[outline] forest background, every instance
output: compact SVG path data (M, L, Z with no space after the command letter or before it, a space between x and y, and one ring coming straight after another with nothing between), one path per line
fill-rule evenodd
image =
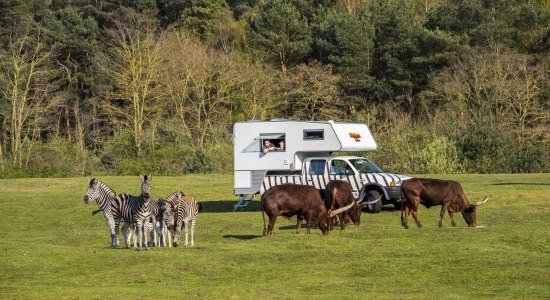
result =
M366 154L386 171L404 173L501 173L550 172L549 88L550 2L543 0L237 0L0 0L0 178L85 176L92 174L134 175L146 172L162 175L232 171L232 124L239 121L272 119L353 121L368 124L379 144L379 151Z

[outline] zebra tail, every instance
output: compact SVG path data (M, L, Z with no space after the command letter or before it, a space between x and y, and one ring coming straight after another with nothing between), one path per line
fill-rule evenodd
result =
M93 210L92 215L94 215L100 212L102 210L100 209L94 211Z

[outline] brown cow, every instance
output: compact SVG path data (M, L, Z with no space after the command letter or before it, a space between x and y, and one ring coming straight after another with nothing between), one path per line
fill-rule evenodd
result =
M402 224L405 228L409 228L408 223L408 216L411 211L416 223L418 227L422 227L417 216L417 212L419 204L423 204L427 208L438 205L442 205L438 226L442 228L442 219L446 211L448 211L452 227L456 226L453 215L454 212L462 212L464 218L469 227L477 227L476 212L476 208L489 200L491 196L486 196L484 200L473 203L469 203L459 183L455 181L423 178L413 178L403 182L401 187L402 191L402 195L406 200L403 204L405 211L405 217L402 216Z
M352 207L354 203L334 211L327 211L321 198L319 191L313 186L290 184L284 184L272 187L265 192L261 197L264 221L264 230L263 235L273 235L273 229L277 217L281 215L289 218L297 214L297 233L299 233L303 219L305 218L307 222L307 232L310 233L310 229L314 222L318 222L321 230L325 235L329 233L331 222L333 216ZM266 231L265 226L265 217L264 212L269 216L269 225Z
M342 231L347 224L350 218L355 225L360 225L361 207L364 205L369 205L381 200L382 196L372 201L367 202L363 202L365 195L365 187L362 188L358 197L359 201L356 201L353 195L352 187L348 181L338 180L333 180L328 183L325 189L325 207L333 211L336 209L352 204L354 205L347 211L338 214ZM334 218L332 223L334 224L335 218Z

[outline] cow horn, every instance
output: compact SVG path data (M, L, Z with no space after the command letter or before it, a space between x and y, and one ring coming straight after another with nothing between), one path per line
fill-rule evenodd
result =
M356 203L354 200L352 203L344 207L342 207L330 212L330 216L331 218L338 214L339 214L345 211L350 209Z
M478 206L483 204L487 202L492 196L493 195L489 195L485 197L484 200L478 201L474 203L471 203L470 206Z
M362 202L365 200L362 200L358 202L357 203L362 206L373 204L381 200L382 199L382 195L380 195L377 199L367 202Z

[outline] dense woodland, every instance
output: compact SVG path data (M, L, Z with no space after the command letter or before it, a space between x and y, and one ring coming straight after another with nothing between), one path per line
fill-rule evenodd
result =
M550 51L550 3L546 0L134 0L0 0L0 177L49 176L84 176L92 174L136 174L148 172L167 175L232 171L232 123L252 119L328 120L362 122L368 124L379 144L379 151L365 154L387 171L403 173L509 173L550 171L549 89Z

